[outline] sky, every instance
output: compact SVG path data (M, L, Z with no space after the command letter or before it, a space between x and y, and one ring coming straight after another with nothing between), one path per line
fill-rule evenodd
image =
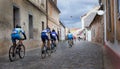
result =
M80 17L85 14L93 8L98 5L98 0L58 0L58 7L61 12L60 15L60 19L61 21L66 27L71 28L81 28L81 18Z

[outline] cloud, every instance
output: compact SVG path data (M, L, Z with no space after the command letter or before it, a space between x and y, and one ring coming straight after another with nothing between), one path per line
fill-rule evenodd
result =
M58 0L58 8L59 8L61 12L60 16L60 20L62 21L65 26L70 27L74 27L72 26L77 27L81 27L80 17L86 13L91 9L97 5L98 5L98 0Z

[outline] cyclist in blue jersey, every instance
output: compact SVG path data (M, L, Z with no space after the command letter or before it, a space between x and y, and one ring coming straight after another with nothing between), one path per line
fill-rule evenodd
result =
M73 45L73 34L69 31L67 35L68 42L72 42Z
M26 36L24 31L21 27L21 26L16 25L16 26L12 31L11 35L11 39L14 47L15 45L16 47L16 40L19 40L20 44L22 41L20 40L26 40Z
M59 42L59 37L55 30L53 29L51 33L50 34L51 39L55 44L56 47L56 38Z
M42 49L45 44L47 39L47 45L49 50L50 48L50 31L51 33L50 28L47 27L47 28L42 31L41 34L41 38L43 43L42 44Z

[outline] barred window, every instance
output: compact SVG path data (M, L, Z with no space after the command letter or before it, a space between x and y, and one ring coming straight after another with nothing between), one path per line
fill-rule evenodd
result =
M45 4L44 6L45 3L45 0L41 0L41 4L44 8Z
M111 25L111 0L108 0L108 5L107 3L108 9L107 8L108 12L108 24L109 22L108 26L108 30L110 33L112 28Z
M118 6L118 12L120 15L120 0L117 0Z

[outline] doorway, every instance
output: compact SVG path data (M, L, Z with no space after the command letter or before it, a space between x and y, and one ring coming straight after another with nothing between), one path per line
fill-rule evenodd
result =
M13 27L15 28L16 25L20 25L20 9L18 7L14 6L13 7Z
M33 39L33 16L29 14L29 38L32 39Z

